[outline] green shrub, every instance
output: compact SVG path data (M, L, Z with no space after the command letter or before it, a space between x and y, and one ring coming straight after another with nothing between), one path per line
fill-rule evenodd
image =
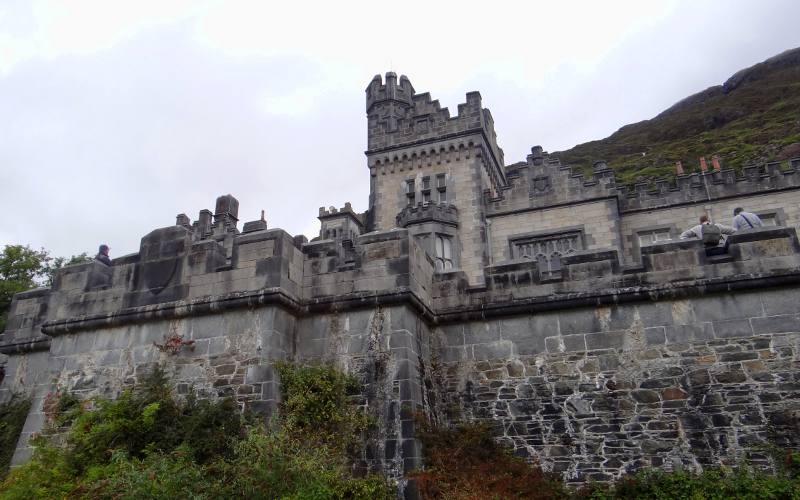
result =
M297 366L287 363L278 363L276 367L281 379L283 399L281 406L282 423L285 431L299 439L343 451L351 457L359 451L363 434L369 426L370 421L367 415L348 402L348 394L356 392L359 388L358 381L329 366L323 365Z
M159 369L132 390L126 391L115 400L96 398L91 401L91 409L66 393L59 393L46 406L53 428L32 441L36 448L33 459L10 473L0 487L0 499L52 498L216 498L357 499L392 498L395 490L380 476L355 477L351 472L350 445L368 424L368 419L348 402L347 391L353 387L353 380L327 366L300 367L284 364L279 368L284 384L282 414L269 429L251 417L243 417L232 399L215 401L200 400L193 394L182 400L173 398L166 375Z
M724 471L720 469L708 469L699 474L681 470L669 472L649 469L624 478L612 485L591 485L578 492L579 497L593 500L620 499L703 499L714 500L743 499L760 500L800 498L800 484L794 476L783 473L769 474L741 467L731 471Z

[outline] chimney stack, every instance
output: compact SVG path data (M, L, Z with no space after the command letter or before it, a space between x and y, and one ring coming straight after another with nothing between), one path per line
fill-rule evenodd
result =
M703 156L704 157L700 157L700 168L702 172L707 172L708 169L705 157Z
M712 158L712 165L714 170L717 171L721 171L720 159L718 155L713 155Z
M676 169L676 174L679 175L684 175L684 170L682 164L681 160L677 161L675 165Z

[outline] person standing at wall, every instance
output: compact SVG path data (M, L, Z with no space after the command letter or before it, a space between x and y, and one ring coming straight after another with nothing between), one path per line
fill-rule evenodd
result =
M100 244L98 253L94 259L97 260L108 266L111 266L111 260L109 256L109 252L110 248L104 244Z
M734 208L733 229L737 231L745 229L754 229L759 227L763 227L763 222L756 214L744 211L741 207Z
M733 228L719 224L715 224L710 221L708 215L703 214L700 218L700 224L697 225L683 232L680 236L681 239L696 238L702 239L706 247L715 247L720 243L723 234L728 235L732 234L736 231Z

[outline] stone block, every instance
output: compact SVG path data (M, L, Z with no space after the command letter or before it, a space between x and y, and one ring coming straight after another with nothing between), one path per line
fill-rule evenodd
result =
M798 304L800 304L800 289L794 288L782 288L784 289L770 290L761 292L762 301L766 315L769 316L787 314L794 314L798 312Z
M544 337L536 336L530 338L513 341L515 353L522 356L535 355L546 351L545 346Z
M600 332L602 329L600 321L594 309L578 309L576 310L569 310L561 312L558 316L559 328L560 333L564 336L575 334L586 333Z
M782 333L791 333L800 332L800 316L793 314L788 315L772 316L760 318L752 318L750 321L753 331L757 335L761 334ZM796 307L800 310L800 304Z
M681 325L677 325L667 326L664 328L668 344L682 344L697 341L709 340L714 338L713 333L713 328L711 323L701 323L703 324Z
M761 299L758 293L750 292L743 292L735 295L729 294L696 298L693 302L693 309L697 322L716 321L763 316L763 309Z
M538 314L540 315L518 317L500 320L501 337L506 340L528 340L534 338L543 338L558 334L558 315L554 314Z
M472 347L473 359L478 360L482 360L505 359L510 357L512 353L513 345L510 341L498 341L487 344L477 344Z
M464 345L464 327L462 323L457 325L445 325L440 327L439 330L441 332L443 341L446 346L457 346Z
M443 347L440 352L442 361L446 363L456 362L463 361L468 359L467 350L464 346L457 346L455 347ZM470 353L472 350L470 347Z
M103 351L96 353L96 358L98 366L106 366L119 365L120 362L121 350L110 350L108 351Z
M745 319L736 319L738 320L718 321L713 322L714 333L716 338L730 338L749 337L753 336L753 331L749 320Z
M416 312L409 308L400 306L402 307L394 307L387 311L392 330L402 330L414 333L418 330L420 321Z
M661 401L659 394L655 391L647 389L639 389L631 392L631 397L637 402L646 404L657 403Z
M248 366L245 373L245 378L244 382L247 384L253 384L267 382L272 382L276 376L273 366L270 364L262 364L260 365L256 365Z
M587 347L584 335L565 335L563 336L549 337L545 339L546 351L555 353L560 352L566 352L583 351L587 350Z
M346 322L346 329L351 333L367 333L372 325L374 315L376 310L361 310L351 311L347 313Z
M625 332L619 331L614 331L612 332L606 332L586 334L585 337L587 350L610 349L620 349L624 347L625 343Z
M664 327L652 327L644 329L646 344L649 346L658 345L662 345L666 343L666 335Z
M93 350L104 350L126 348L129 344L130 338L123 329L114 329L112 330L98 330L94 336Z
M492 342L500 340L500 326L499 322L489 321L483 321L479 322L473 322L469 323L464 326L464 332L465 344L479 344Z
M76 348L77 338L77 334L65 334L54 338L51 342L51 347L50 351L53 356L62 356L74 354L78 352Z
M325 355L327 348L327 339L307 339L297 343L297 355L299 359L319 358Z
M408 348L416 351L416 344L414 335L406 331L394 331L390 334L389 341L389 345L391 349L398 348Z

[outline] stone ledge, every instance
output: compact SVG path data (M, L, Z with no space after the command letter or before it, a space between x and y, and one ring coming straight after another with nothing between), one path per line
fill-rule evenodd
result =
M711 293L774 287L800 284L800 266L785 272L777 273L753 274L736 277L729 276L705 279L691 280L684 283L672 283L626 287L616 287L582 292L556 293L549 295L516 299L512 297L496 302L488 302L484 296L473 297L465 303L443 308L435 308L435 319L438 324L485 319L489 317L505 316L580 307L592 307L631 302L663 300L705 295Z
M50 337L43 336L31 339L27 339L22 342L0 345L0 354L10 355L41 351L47 351L50 349L51 341Z
M752 229L741 230L729 236L727 241L729 245L733 244L781 238L788 238L793 241L793 246L796 251L800 252L800 245L798 245L796 230L792 227L786 227L780 226L778 227L763 227Z
M112 313L77 317L44 322L42 326L42 332L48 335L55 336L85 330L89 330L135 323L191 316L198 316L218 313L226 310L275 304L292 311L300 311L300 302L287 294L280 288L271 288L255 292L242 292L213 297L207 297L191 301L177 301L125 309Z

